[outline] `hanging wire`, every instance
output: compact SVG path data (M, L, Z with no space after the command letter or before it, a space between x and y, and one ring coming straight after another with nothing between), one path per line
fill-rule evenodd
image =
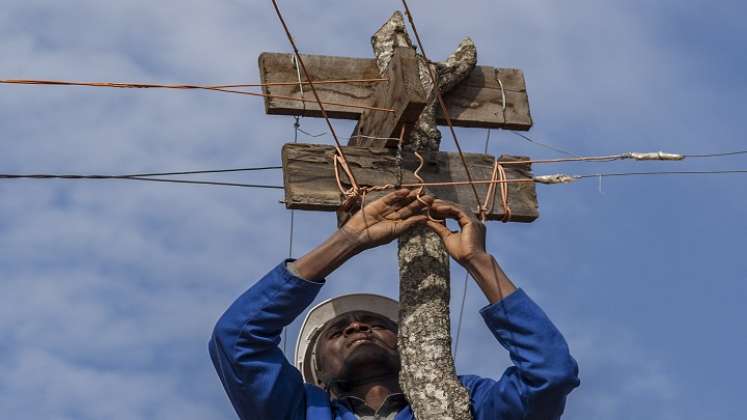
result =
M297 83L301 96L304 100L305 98L304 84L307 82L303 82L301 75L301 68L299 64L298 58L295 54L291 56L291 60L294 67L296 71L297 77ZM305 135L314 138L318 138L328 133L324 132L315 135L301 129L300 120L301 116L296 115L298 116L294 116L295 121L293 127L294 125L294 144L298 142L298 134L299 132ZM303 106L302 114L301 115L305 114L307 110L306 106L306 102L302 102Z
M578 155L572 153L562 149L543 143L537 141L522 133L514 131L509 132L531 143L536 145L565 155L574 157L578 157Z
M289 259L293 257L294 234L295 218L295 210L291 209L290 212L289 243L288 246L288 257ZM293 143L296 144L298 143L298 135L301 131L300 126L300 116L294 116L295 120L293 124L294 130L294 138ZM288 326L283 328L282 346L283 354L287 354L287 344L288 336L287 332ZM300 73L299 75L299 82L300 80Z
M466 301L466 297L468 292L469 280L469 272L465 272L464 284L459 313L457 325L457 329L455 342L454 353L454 359L456 360L459 348L463 319L465 305ZM492 129L487 129L486 140L485 138L484 149L483 154L487 154L491 137Z
M318 134L312 134L304 130L299 127L297 131L309 137L313 138L317 138L329 134L325 131L324 131Z

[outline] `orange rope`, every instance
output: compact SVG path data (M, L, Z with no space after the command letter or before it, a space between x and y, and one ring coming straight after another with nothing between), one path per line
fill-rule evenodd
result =
M424 167L425 163L424 158L417 152L413 152L419 161L419 165L417 169L413 172L414 177L421 182L420 186L417 191L416 199L421 203L426 206L427 210L427 217L429 220L438 223L442 223L446 221L443 219L436 219L431 215L430 210L430 205L422 199L423 191L425 187L425 182L423 178L419 175L420 170Z
M413 152L419 161L419 166L414 170L413 174L416 179L421 182L425 182L423 178L419 174L425 164L424 158L417 151ZM422 198L424 187L425 186L421 186L416 193L416 198L422 205L429 206ZM400 146L404 144L405 126L403 125L401 130L399 142ZM437 221L434 219L428 214L430 220Z
M260 97L306 102L319 102L316 100L310 100L303 98L291 96L267 94L234 90L229 88L272 86L298 85L298 83L292 82L286 82L255 84L225 85L189 85L167 84L126 83L104 82L80 82L45 80L0 80L0 84L50 85L61 86L78 86L93 87L145 89L150 88L173 89L190 90L188 89L202 90L206 90ZM333 102L323 102L327 105L394 113L396 110L390 109L348 104ZM348 81L337 80L323 81L326 83L336 83L378 81L383 79L357 79Z
M343 205L349 204L348 202L360 196L361 192L345 156L340 142L316 89L315 85L312 81L291 33L283 17L276 0L272 0L273 6L288 39L293 49L298 62L302 69L307 81L318 104L321 112L333 137L337 154L335 158L335 168L337 168L337 159L347 175L352 186L343 194L348 194L346 201Z
M503 223L507 223L511 218L512 213L508 201L509 197L508 190L508 185L504 182L500 182L501 196L501 201L504 212L502 220ZM498 171L499 176L498 181L504 181L508 179L505 170L501 164L496 160L496 167Z
M502 207L504 212L502 220L505 223L509 221L511 217L511 210L508 201L509 198L507 184L508 179L505 170L499 161L495 159L494 167L491 178L491 182L488 187L485 200L479 209L479 214L482 221L485 222L488 216L493 210L495 198L496 184L500 185L500 194Z
M21 79L9 79L7 80L0 80L1 84L28 84L51 85L74 86L102 87L119 88L158 88L181 89L212 89L261 87L284 86L295 86L299 84L298 82L274 82L243 84L210 85L174 84L131 83L105 82L84 82L68 81ZM388 78L375 78L373 79L326 80L315 81L316 84L341 84L364 83L375 83L388 81ZM301 84L310 84L307 82L301 82Z
M434 84L434 90L446 121L466 172L467 178L471 181L472 177L464 155L459 142L447 107L439 89L439 81L437 76L430 65L430 61L427 56L416 28L413 17L406 0L402 0L403 5L409 21L415 35L421 54L422 54ZM477 203L481 202L475 185L471 185Z
M534 179L528 178L508 178L506 179L489 179L465 181L451 181L433 182L411 183L407 183L397 186L393 186L390 188L385 188L383 189L400 188L411 188L411 189L423 187L455 186L464 186L473 183L476 185L503 184L522 183L535 183Z
M483 222L485 222L487 214L489 214L492 210L494 205L495 189L496 183L491 183L488 187L485 200L479 210L480 217ZM499 164L497 159L495 159L494 169L492 173L491 180L497 180L498 176L498 170Z

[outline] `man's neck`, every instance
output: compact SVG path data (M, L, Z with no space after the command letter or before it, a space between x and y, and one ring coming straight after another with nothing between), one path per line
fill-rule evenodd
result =
M349 391L345 392L342 396L352 396L364 401L366 405L374 410L378 410L390 394L397 394L402 392L399 384L397 375L390 376L373 378L369 381L364 381L351 387Z

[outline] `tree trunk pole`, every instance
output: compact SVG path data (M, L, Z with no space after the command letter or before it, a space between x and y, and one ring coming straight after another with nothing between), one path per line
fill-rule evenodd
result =
M400 287L400 321L398 342L401 359L400 384L411 405L413 412L418 420L472 420L469 408L469 394L457 378L451 347L449 307L450 291L449 258L439 237L426 227L417 227L399 239Z
M398 252L400 275L400 305L398 346L401 358L400 384L417 420L472 420L469 393L457 378L451 347L450 320L449 314L450 286L449 257L439 236L423 225L414 229L400 238ZM435 84L431 78L427 63L419 55L420 79L429 97L429 104L424 110L405 144L404 149L421 152L425 157L439 149L441 137L436 121L437 102L433 89ZM445 93L468 75L476 65L476 49L471 39L465 39L454 54L446 62L435 64L441 94ZM395 47L412 47L401 13L396 12L382 28L371 38L379 69L383 74Z

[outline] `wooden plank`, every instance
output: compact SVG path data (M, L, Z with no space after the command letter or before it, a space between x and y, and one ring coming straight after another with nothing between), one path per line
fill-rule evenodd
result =
M389 81L375 85L375 97L374 106L380 108L394 109L396 113L389 113L366 110L362 113L358 124L351 139L350 145L374 147L387 147L392 143L397 147L397 142L389 141L384 139L399 137L402 127L410 125L416 122L427 103L424 91L418 76L418 65L414 49L409 48L396 48L384 75Z
M445 100L452 120L461 122L455 125L467 127L498 128L521 130L527 130L532 126L532 122L523 72L517 69L498 69L486 66L477 66L467 79L446 96ZM439 107L438 123L442 125L446 124ZM506 108L504 113L503 106L503 97L504 93L506 97Z
M445 99L455 125L464 127L507 128L517 130L528 130L532 124L524 76L520 70L477 66L467 79L454 88ZM380 78L374 59L324 56L320 55L301 55L313 80L366 79ZM317 86L321 100L361 106L375 106L375 83L355 84L330 84ZM290 53L262 53L259 58L260 73L262 82L297 82L299 78ZM273 115L301 115L313 117L322 117L317 104L282 99L265 98L266 113ZM325 106L331 117L358 120L363 110L336 106ZM264 92L268 94L301 97L299 85L263 87ZM503 83L506 96L506 111L504 116L499 78ZM306 99L314 99L307 86L304 90Z
M313 81L314 80L357 79L373 79L380 78L379 71L373 60L352 59L345 57L338 57L318 55L301 55ZM371 106L374 100L374 83L366 84L339 84L315 85L322 101ZM260 75L262 83L281 82L298 82L298 74L292 58L292 54L264 52L259 56ZM266 113L273 115L300 115L312 117L322 117L318 104L311 102L304 103L285 99L265 98ZM324 107L331 118L358 120L363 110L330 105ZM264 93L268 94L301 97L301 89L299 85L273 86L263 88ZM309 87L304 86L305 98L314 99ZM302 73L300 79L305 80Z
M333 159L335 150L332 146L305 144L285 144L282 151L286 207L292 209L334 211L342 204L342 198L334 176ZM418 182L412 173L418 164L413 156L405 157L399 163L393 151L359 146L348 146L343 148L358 183L362 186L411 183ZM462 181L467 179L459 155L454 153L438 152L431 156L421 174L426 182ZM509 185L509 205L512 211L512 222L530 222L539 217L534 183L514 183ZM456 202L475 210L479 207L469 185L426 188L426 192L440 198ZM494 156L467 153L465 156L474 179L491 179ZM531 178L531 164L505 166L508 178ZM493 211L488 216L488 220L502 220L503 214L499 194L496 195ZM501 156L499 161L527 160L527 157ZM487 193L487 185L478 185L477 189L482 201ZM384 193L369 194L368 199L373 200ZM350 187L346 177L342 175L345 188Z

